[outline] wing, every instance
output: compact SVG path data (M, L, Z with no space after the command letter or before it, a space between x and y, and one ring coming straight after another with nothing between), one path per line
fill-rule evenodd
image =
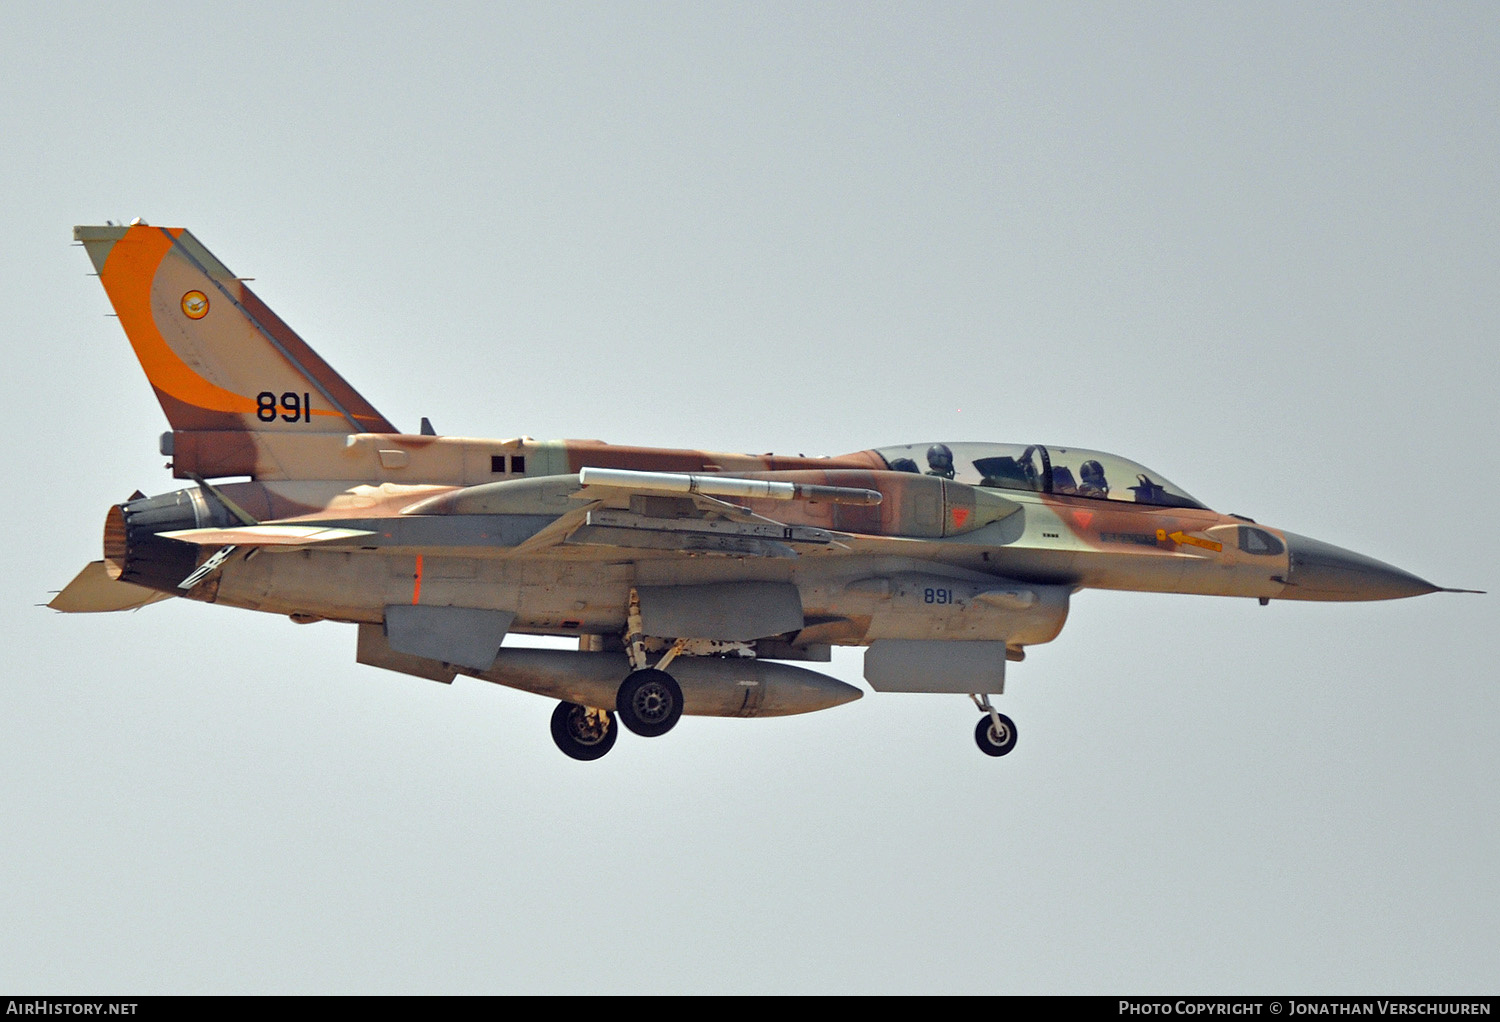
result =
M769 500L875 505L882 501L881 493L875 490L741 477L586 468L579 472L580 497L594 502L566 541L574 544L630 547L691 552L781 557L797 556L800 547L834 545L845 535L815 526L790 525L727 501L723 497Z
M804 544L827 546L844 538L840 533L807 525L789 525L720 498L726 496L775 500L880 503L879 491L747 478L584 468L577 476L560 476L477 485L426 499L403 510L402 515L420 518L545 515L548 523L499 556L524 557L571 547L576 555L589 556L587 548L614 547L700 554L790 557Z

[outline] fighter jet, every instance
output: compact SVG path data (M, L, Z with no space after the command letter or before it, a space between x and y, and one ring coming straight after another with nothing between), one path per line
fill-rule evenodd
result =
M493 440L400 432L188 232L136 223L75 228L172 428L160 439L174 476L191 484L151 498L139 493L107 509L101 553L49 605L64 612L126 610L172 597L357 627L357 662L448 684L460 674L558 699L550 730L558 748L578 761L605 756L623 728L646 738L666 735L683 716L763 717L825 710L861 697L861 689L798 664L829 662L832 645L865 647L863 676L874 691L966 694L980 711L974 740L985 755L1003 757L1016 746L1017 726L990 699L1003 693L1007 664L1060 634L1073 592L1089 588L1315 601L1383 600L1446 591L1391 564L1207 507L1156 471L1113 454L1056 445L940 442L885 446L832 457L749 455L520 438ZM506 646L510 634L570 637L578 651Z

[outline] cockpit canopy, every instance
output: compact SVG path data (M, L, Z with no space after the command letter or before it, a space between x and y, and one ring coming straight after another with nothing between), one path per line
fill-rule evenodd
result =
M978 486L1136 503L1165 507L1204 508L1203 504L1163 477L1141 465L1107 453L1072 448L981 443L933 443L880 448L876 450L892 470L935 475Z

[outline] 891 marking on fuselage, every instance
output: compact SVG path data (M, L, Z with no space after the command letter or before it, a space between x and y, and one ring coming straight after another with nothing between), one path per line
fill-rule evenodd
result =
M279 400L273 392L265 391L257 394L257 419L266 422L275 421L278 417L285 422L311 422L311 409L310 394L305 392L300 395L294 392L285 392L281 394Z

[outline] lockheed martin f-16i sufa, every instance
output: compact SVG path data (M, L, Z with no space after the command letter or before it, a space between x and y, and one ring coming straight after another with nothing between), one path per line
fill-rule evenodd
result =
M860 697L861 689L799 664L828 662L832 645L864 646L864 677L874 691L967 694L980 709L974 737L983 753L1003 757L1016 745L1016 727L990 700L1003 691L1007 665L1060 633L1074 591L1091 588L1313 601L1383 600L1432 593L1440 587L1375 559L1207 507L1155 470L1104 452L1043 444L928 442L881 447L833 457L750 455L612 445L594 441L486 440L399 431L188 232L139 223L75 228L172 428L160 442L183 489L123 500L105 513L102 560L91 562L49 605L61 611L119 611L174 597L357 627L358 662L445 683L462 674L558 699L550 730L560 749L580 761L605 755L623 727L643 737L667 734L683 715L760 717L824 710ZM508 634L572 637L578 650L521 648L503 642Z

